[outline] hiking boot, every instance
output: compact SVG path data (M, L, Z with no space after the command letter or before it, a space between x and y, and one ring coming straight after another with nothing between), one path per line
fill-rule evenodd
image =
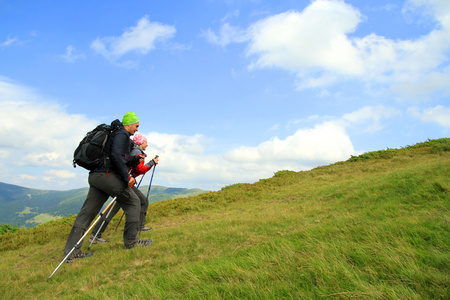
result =
M144 227L139 230L142 232L146 231L150 231L153 229L150 227Z
M152 244L152 240L150 239L146 240L142 240L138 239L136 243L131 245L126 246L124 247L128 250L135 248L133 247L146 247L151 245Z
M66 260L67 264L68 263L75 261L73 260L80 259L93 256L93 253L91 252L84 253L80 251L80 252L75 253L69 256Z
M91 235L89 239L89 243L94 243L92 244L100 243L104 243L108 242L107 240L103 239L100 237L96 237L94 241L94 236Z

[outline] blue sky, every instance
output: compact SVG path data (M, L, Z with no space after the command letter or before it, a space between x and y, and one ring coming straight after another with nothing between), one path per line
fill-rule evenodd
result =
M100 123L108 123L133 110L140 119L140 132L149 138L148 157L161 156L152 182L159 185L217 190L226 185L268 178L280 170L302 171L343 160L368 151L402 147L431 139L448 137L450 130L450 4L449 0L365 1L358 0L274 1L265 0L143 1L27 1L0 0L0 170L0 181L32 188L65 190L87 186L87 170L71 166L74 149L85 133Z

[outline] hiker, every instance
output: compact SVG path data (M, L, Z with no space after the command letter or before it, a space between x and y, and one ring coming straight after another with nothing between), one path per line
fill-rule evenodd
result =
M134 112L129 112L124 115L122 122L118 120L113 121L112 125L120 128L112 133L105 146L105 150L110 159L108 164L103 164L89 172L88 182L90 186L86 199L81 209L76 218L67 240L64 251L66 256L77 243L109 197L117 197L117 202L126 213L126 218L123 235L124 245L127 250L139 246L149 246L153 242L150 240L140 240L138 236L140 212L140 199L132 188L135 183L135 178L129 175L127 171L127 166L134 165L144 158L141 156L131 156L129 148L130 136L134 135L138 130L139 126L139 120ZM94 255L90 252L86 253L81 252L82 241L67 259L68 262L74 259L88 257Z
M149 231L153 228L145 226L146 220L146 216L149 203L148 199L138 188L134 186L133 189L138 196L141 200L140 230L141 231ZM136 134L133 138L134 146L131 151L131 155L146 157L145 151L148 145L147 139L144 135L140 134ZM141 160L139 164L134 168L132 174L136 179L139 175L143 175L149 171L153 166L157 165L160 157L156 156L145 165L144 160Z
M108 225L112 219L117 213L120 209L120 205L115 205L109 214L107 212L102 218L104 222L98 222L94 228L90 237L89 240L90 243L104 243L108 241L104 239L103 240L102 235ZM141 201L140 220L139 227L139 231L149 231L153 228L145 226L147 210L149 205L148 198L135 186L131 187ZM144 157L146 157L145 151L148 145L147 139L144 135L140 134L135 134L130 144L131 148L130 154L133 156L141 155ZM132 168L132 176L136 179L139 175L143 175L151 169L154 165L158 164L158 156L157 156L146 164L141 159L140 163Z

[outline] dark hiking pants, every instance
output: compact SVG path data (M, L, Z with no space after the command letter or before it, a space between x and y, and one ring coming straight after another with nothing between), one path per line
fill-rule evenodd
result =
M97 233L97 238L100 238L108 225L112 219L117 213L121 208L119 203L116 204L108 215L108 210L97 223L92 231L92 235L95 236ZM149 204L148 200L144 194L135 186L133 186L132 189L140 200L140 213L139 230L145 227L146 220L145 220ZM107 215L109 216L106 218Z
M99 212L103 205L109 197L114 197L118 196L116 200L120 205L126 214L126 218L123 236L125 248L133 245L137 242L137 238L139 226L140 210L140 200L132 188L128 187L126 183L116 174L112 172L91 172L89 175L89 183L90 187L85 201L75 220L74 224L69 235L63 252L67 255L76 244ZM79 252L82 245L82 241L74 252L75 253Z
M142 229L145 227L146 220L146 216L149 204L148 198L136 187L134 187L132 188L138 197L139 197L141 206L140 215L139 229L141 230Z

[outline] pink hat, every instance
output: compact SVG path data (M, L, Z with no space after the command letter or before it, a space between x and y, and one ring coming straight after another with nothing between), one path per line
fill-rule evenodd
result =
M147 138L143 135L138 133L133 136L133 141L136 145L140 145L147 141Z

